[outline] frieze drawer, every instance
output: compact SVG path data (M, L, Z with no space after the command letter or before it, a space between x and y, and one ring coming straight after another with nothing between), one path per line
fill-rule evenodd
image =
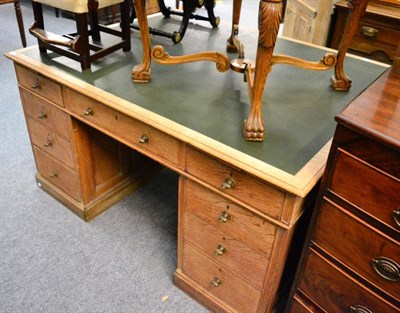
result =
M360 209L368 213L383 223L388 225L394 229L400 231L400 199L400 180L395 177L388 174L339 149L336 155L334 164L333 173L328 184L328 189L335 194L339 196Z
M276 236L277 226L269 223L241 207L203 187L189 179L181 179L181 183L184 191L183 195L184 207L185 211L189 211L198 216L221 232L229 234L234 237L239 238L255 250L268 256L271 254L274 241Z
M68 194L75 199L79 201L80 199L80 193L79 188L78 179L75 173L60 163L53 159L38 148L33 147L33 151L35 156L36 163L39 174L46 178L50 182Z
M252 176L246 173L233 168L223 163L192 148L188 147L186 154L186 171L191 174L206 182L215 188L245 203L259 210L277 220L280 220L285 196L283 192L266 183L264 183Z
M196 248L192 247L189 243L184 242L183 273L207 291L233 308L232 312L251 313L256 312L258 305L261 293L260 291L244 281L236 275L225 266L219 265L204 255L205 254Z
M64 94L66 107L79 117L102 131L108 131L117 139L121 140L135 149L145 154L150 153L152 157L171 163L176 166L178 165L179 149L179 141L168 135L161 132L154 128L106 106L95 100L75 92L67 87Z
M40 122L45 126L56 131L64 136L69 141L69 132L70 134L69 125L70 119L69 115L56 107L52 104L41 97L37 96L23 88L20 89L21 100L24 108L25 114L34 120Z
M266 256L256 252L238 240L224 233L219 231L195 215L186 211L184 222L184 239L204 252L205 255L229 268L240 275L244 279L258 288L262 288L268 264L268 259Z
M47 99L60 106L64 107L61 86L57 83L35 72L29 70L21 66L17 65L15 67L18 81L20 85L33 92Z
M340 269L312 250L308 254L304 271L304 275L301 279L299 289L304 293L311 296L313 302L320 304L325 312L351 312L398 313L398 309L367 289Z
M326 198L322 205L320 214L317 220L319 226L315 229L312 241L329 254L333 256L356 273L372 283L386 293L400 301L400 242L392 238L373 228L363 221L345 211L340 207Z
M34 120L27 118L26 120L32 144L38 147L54 157L67 166L74 169L74 159L72 150L71 143L63 137L59 135L55 132L53 132Z

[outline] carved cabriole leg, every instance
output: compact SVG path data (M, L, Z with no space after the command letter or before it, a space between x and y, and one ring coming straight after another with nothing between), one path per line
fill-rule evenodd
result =
M241 10L242 0L234 0L233 5L232 26L232 30L230 38L227 41L227 51L230 52L238 52L238 49L234 41L235 37L237 37L240 18L240 14Z
M251 96L250 94L251 106L248 119L244 123L244 136L247 141L262 141L264 138L265 130L261 112L263 94L268 73L271 69L271 61L281 20L282 12L282 0L261 0L259 10L259 35L257 52L253 87L251 87Z
M343 65L345 57L352 39L358 27L361 15L365 12L368 2L368 0L348 0L348 5L350 9L349 14L348 20L346 26L339 48L337 58L337 63L335 67L335 77L331 76L331 86L336 90L342 91L346 91L350 89L351 85L351 80L345 75Z
M146 0L134 0L134 6L138 23L140 30L141 39L143 51L143 56L141 64L134 66L132 73L132 78L133 82L146 82L150 81L151 75L151 49L149 31L146 12Z

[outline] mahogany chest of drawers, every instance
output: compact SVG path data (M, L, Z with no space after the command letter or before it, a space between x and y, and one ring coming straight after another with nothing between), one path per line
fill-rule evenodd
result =
M381 312L400 312L400 101L400 70L394 68L381 77L336 117L338 123L332 145L308 236L290 301L287 308L287 312L356 312L360 313Z
M396 0L378 0L376 1L370 1L365 13L361 18L359 27L350 45L349 52L376 60L382 62L391 63L395 54L397 46L400 41L400 2ZM342 37L349 13L349 8L346 1L341 1L335 4L336 21L333 27L332 35L331 48L338 49Z

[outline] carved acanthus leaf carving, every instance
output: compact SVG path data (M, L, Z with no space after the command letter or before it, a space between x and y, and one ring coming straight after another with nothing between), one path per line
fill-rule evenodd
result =
M258 44L263 46L266 48L270 48L274 46L279 29L280 24L281 20L282 10L282 2L266 2L262 1L260 2L259 19L259 42Z

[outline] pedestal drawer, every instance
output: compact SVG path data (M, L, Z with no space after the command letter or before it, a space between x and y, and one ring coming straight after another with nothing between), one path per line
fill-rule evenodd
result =
M63 191L67 193L75 199L79 201L80 197L79 186L77 177L75 173L61 164L39 149L35 147L33 147L38 172L50 182L52 183Z
M327 186L331 191L362 210L368 213L377 219L400 232L400 180L393 176L389 175L341 150L339 150L336 155L335 161L333 169L333 173ZM400 167L400 160L398 163Z
M320 214L317 220L318 227L314 230L313 242L329 254L336 258L345 265L358 274L375 285L383 291L400 301L400 242L383 234L356 217L351 215L338 206L326 199L322 205Z
M300 290L307 295L310 295L314 302L321 304L325 312L351 312L398 313L398 309L367 289L357 281L353 279L344 272L311 250L308 255L304 271L304 275L302 275L299 287Z
M72 151L71 143L56 133L49 130L43 126L39 123L29 118L26 119L32 144L37 146L44 150L51 155L69 167L74 168L74 159Z
M256 252L231 236L219 231L201 219L190 212L186 212L184 222L184 239L203 251L205 255L221 263L237 273L250 283L261 289L263 285L264 280L268 264L268 258L265 256Z
M19 88L22 102L26 116L27 115L34 120L35 120L41 123L45 126L56 131L60 134L69 140L69 119L70 119L69 115L56 107L48 101L41 97L37 96L23 88Z
M185 242L184 247L184 252L183 273L206 290L226 303L233 308L233 312L238 312L249 313L256 312L260 297L260 291L245 282L232 272L225 267L221 266L214 262L197 249Z
M33 92L47 99L60 106L64 106L63 101L61 86L57 83L35 72L29 70L19 65L15 65L16 72L18 81L20 85Z
M69 89L65 89L65 101L67 108L99 129L103 131L108 131L113 135L124 141L139 151L151 153L153 158L157 160L161 159L177 166L179 154L179 141L172 137L159 131L156 129L130 117L114 110L90 98L75 92Z
M276 235L277 227L269 223L237 205L188 179L184 179L180 181L185 185L183 186L184 204L185 210L191 212L200 217L219 231L230 235L240 239L255 250L268 256L270 255Z
M186 154L186 168L187 172L195 176L208 183L214 187L256 208L275 219L280 220L285 194L279 190L245 173L231 167L223 163L192 148L188 147Z

